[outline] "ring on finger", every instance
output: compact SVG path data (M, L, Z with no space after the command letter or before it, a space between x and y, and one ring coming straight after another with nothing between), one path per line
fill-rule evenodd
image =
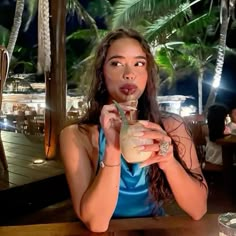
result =
M159 144L159 153L158 154L162 156L164 156L168 153L170 145L171 144L167 141L163 140L161 140Z

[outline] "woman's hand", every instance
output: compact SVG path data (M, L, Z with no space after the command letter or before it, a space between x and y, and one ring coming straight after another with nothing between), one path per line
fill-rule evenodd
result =
M107 145L111 145L118 149L120 149L119 136L120 133L121 121L119 113L116 108L114 104L109 104L111 105L104 105L101 111L100 120L101 127L103 128L106 139L106 143ZM130 107L130 102L127 102L123 103L118 103L127 115L131 112L129 111L134 111L137 109L131 106Z
M153 139L153 144L140 146L138 147L140 151L151 151L153 152L150 158L140 164L141 167L148 166L152 164L157 163L159 164L159 168L163 170L170 168L176 165L177 163L176 159L174 158L173 151L173 147L171 143L171 139L163 129L157 124L152 122L146 121L139 121L144 127L148 129L148 131L139 132L133 135L140 137L141 138L149 139Z

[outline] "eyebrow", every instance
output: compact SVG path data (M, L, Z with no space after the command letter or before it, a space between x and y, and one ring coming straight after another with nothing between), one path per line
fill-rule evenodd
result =
M111 56L107 61L107 62L113 59L123 59L126 57L119 55L113 55L115 56ZM147 56L143 56L139 55L141 56L136 56L133 58L138 59L142 59L147 60L146 57Z

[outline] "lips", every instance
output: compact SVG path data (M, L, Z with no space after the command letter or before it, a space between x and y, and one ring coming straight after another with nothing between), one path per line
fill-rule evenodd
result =
M124 84L121 88L120 86L120 90L123 94L127 95L130 95L135 93L137 89L137 86L133 84Z

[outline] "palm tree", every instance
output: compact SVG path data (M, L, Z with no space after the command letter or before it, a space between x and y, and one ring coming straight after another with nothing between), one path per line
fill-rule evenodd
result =
M22 27L24 31L28 31L27 30L30 24L34 18L37 12L38 8L38 0L17 0L16 3L14 19L13 25L11 30L8 44L7 49L9 53L9 57L11 61L11 59L16 43L18 36L20 27ZM67 8L67 14L68 16L72 16L76 15L79 19L81 22L81 20L85 22L95 33L96 35L97 29L96 22L84 8L80 3L79 0L68 0L66 8ZM28 17L27 21L23 26L22 23L22 19L24 8L27 8L27 13ZM107 9L111 8L111 6L108 0L104 1L103 7ZM2 29L1 32L2 34Z
M9 60L11 60L12 54L14 50L17 38L18 38L19 30L21 26L22 18L24 7L25 1L23 0L17 0L16 3L14 19L13 24L11 31L7 48L9 55Z
M127 0L118 0L114 7L114 13L112 19L112 28L116 28L121 26L134 27L145 25L145 20L152 22L159 18L164 17L172 13L179 7L183 5L183 0L158 0L160 1L152 0L135 0L131 1ZM183 15L176 18L172 23L176 25L184 20ZM186 0L186 2L190 8L191 4ZM198 0L193 3L201 1Z
M105 29L98 29L98 28L94 19L98 17L102 21L104 25L108 22L113 9L111 4L108 0L104 0L102 5L100 0L94 0L90 2L89 1L86 11L89 16L86 22L89 27L86 29L77 28L79 29L67 36L66 40L67 50L67 77L69 81L74 81L80 85L80 93L86 94L86 90L88 83L88 79L90 76L86 75L87 65L88 67L93 59L94 53L94 49L96 46L108 31ZM79 21L86 20L86 16L81 17L80 11L75 12L75 9L79 9L72 4L69 9L68 2L67 3L68 17L72 17L75 15L77 16ZM76 44L83 44L80 46L85 48L78 56L78 51L72 46L76 43L73 42L79 42ZM75 2L75 0L72 1Z
M231 17L234 19L235 4L235 0L221 0L220 19L221 26L220 29L220 38L219 43L218 54L216 63L215 72L212 85L204 111L204 113L206 113L210 105L214 103L216 96L217 89L220 84L222 73L225 55L226 46L227 30L228 32L229 21Z
M176 42L171 42L164 45L160 45L156 51L155 57L158 64L160 68L164 68L164 69L168 74L168 80L173 84L174 80L181 71L187 72L187 68L191 70L191 71L195 71L198 77L198 113L202 115L202 86L205 70L212 70L213 66L212 61L215 57L216 53L216 49L212 47L208 46L199 38L198 38L196 43ZM162 85L160 83L160 91Z

